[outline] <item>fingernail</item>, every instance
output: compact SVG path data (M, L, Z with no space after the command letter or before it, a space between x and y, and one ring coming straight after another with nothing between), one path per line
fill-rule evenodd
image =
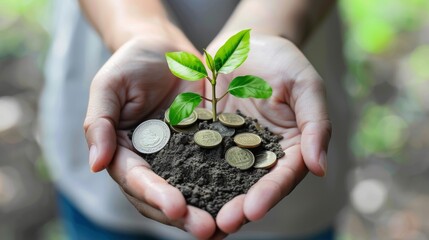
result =
M91 171L93 171L93 165L95 164L97 157L98 153L97 148L95 145L93 145L90 147L89 156L89 163Z
M327 171L327 155L325 151L322 151L320 154L319 160L319 164L323 171L324 171L324 175L326 175Z

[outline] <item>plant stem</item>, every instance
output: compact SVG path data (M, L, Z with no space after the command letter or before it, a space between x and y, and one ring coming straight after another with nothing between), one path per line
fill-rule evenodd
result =
M213 71L212 72L212 79L210 79L210 80L212 87L212 111L213 121L214 123L217 119L217 105L218 99L216 97L216 91L215 86L216 88L216 82L218 74L215 70Z
M217 103L218 102L225 97L228 93L228 91L226 91L221 97L216 99Z
M211 102L212 102L212 100L207 98L203 96L200 96L205 100Z
M214 80L212 83L212 109L213 121L214 123L217 119L217 114L216 103L217 105L216 93L215 89L216 83Z

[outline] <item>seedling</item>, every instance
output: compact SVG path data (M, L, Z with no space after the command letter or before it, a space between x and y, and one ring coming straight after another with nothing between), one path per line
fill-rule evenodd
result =
M247 59L250 48L250 28L239 32L228 39L224 45L219 48L214 58L204 50L205 61L208 68L211 72L211 78L208 74L204 65L199 58L192 54L187 52L169 52L165 54L170 71L176 76L182 79L190 81L196 81L205 78L209 81L212 87L212 98L210 99L193 92L187 92L179 94L170 106L169 119L171 125L176 125L185 118L190 116L194 109L204 99L212 103L213 122L217 120L217 103L229 93L234 96L240 98L260 98L264 99L269 98L272 94L272 87L263 79L253 75L239 76L235 78L231 81L227 90L221 97L216 97L216 86L218 75L230 73L241 65Z

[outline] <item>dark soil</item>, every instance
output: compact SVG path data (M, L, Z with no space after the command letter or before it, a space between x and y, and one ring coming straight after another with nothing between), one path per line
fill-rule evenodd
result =
M142 156L150 164L154 172L165 179L172 185L180 190L189 204L207 211L214 217L215 217L223 205L236 196L247 192L251 186L259 180L262 176L266 174L269 170L251 168L243 171L229 165L224 158L226 152L230 147L234 146L233 137L223 137L223 141L220 146L213 149L204 149L193 142L193 133L177 133L172 130L172 135L168 144L160 151L156 153ZM262 151L267 150L273 151L280 159L284 154L279 143L281 136L273 134L266 128L261 128L257 121L238 112L242 116L246 119L244 127L236 129L236 134L244 132L249 132L257 134L262 138L262 143L260 147L254 149L250 149L255 155ZM211 128L211 121L202 121L198 123L199 130Z

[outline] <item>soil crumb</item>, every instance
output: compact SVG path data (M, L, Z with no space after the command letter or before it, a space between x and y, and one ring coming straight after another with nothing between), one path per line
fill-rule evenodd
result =
M238 195L246 193L254 183L255 183L270 170L252 168L243 171L229 165L226 161L224 157L227 150L235 145L232 137L224 136L222 142L218 147L211 149L203 149L194 142L192 133L178 133L171 131L172 134L169 143L160 151L153 154L143 155L144 159L151 165L153 171L164 179L170 184L180 190L185 198L188 204L204 210L208 212L215 217L223 205ZM275 152L278 158L282 157L284 154L279 143L282 137L274 134L267 128L262 128L255 119L248 117L237 111L237 113L245 118L245 123L242 127L235 129L235 134L246 132L254 133L260 136L262 140L262 144L258 148L250 149L255 155L265 150L269 150ZM199 130L206 129L211 129L211 121L199 121L198 126Z

